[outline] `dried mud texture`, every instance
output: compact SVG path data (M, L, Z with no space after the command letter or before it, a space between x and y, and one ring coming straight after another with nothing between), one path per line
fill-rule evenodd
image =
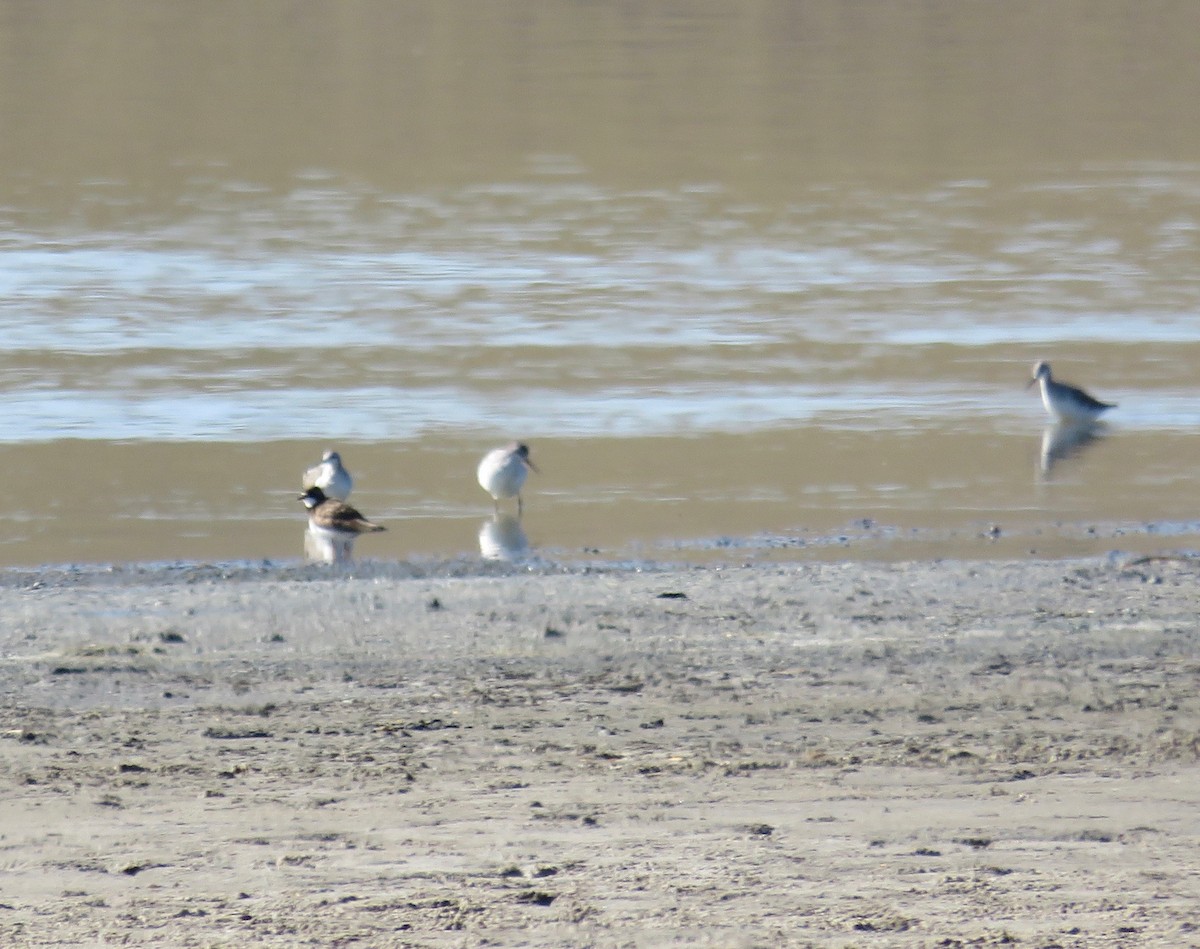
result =
M1200 945L1200 748L1199 567L1191 560L838 565L480 576L300 575L138 574L31 580L1 591L0 946L568 946L1075 947Z

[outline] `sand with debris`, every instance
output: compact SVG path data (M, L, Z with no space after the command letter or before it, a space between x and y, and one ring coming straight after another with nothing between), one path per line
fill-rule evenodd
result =
M0 946L317 946L1200 946L1200 657L1200 564L1187 558L1088 561L805 565L650 570L440 571L367 564L352 571L193 568L9 574L1 590L3 787L0 793Z

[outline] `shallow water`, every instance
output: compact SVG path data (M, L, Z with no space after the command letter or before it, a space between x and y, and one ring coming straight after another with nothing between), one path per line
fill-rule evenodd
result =
M828 3L650 4L631 10L369 3L323 8L268 3L230 12L180 6L142 17L137 4L0 5L0 200L0 461L9 483L0 563L295 558L303 551L299 475L327 447L338 447L358 482L352 501L391 530L359 541L360 557L474 556L498 531L472 470L485 449L518 436L530 442L541 473L530 478L521 533L498 527L530 557L679 559L1072 553L1194 544L1200 446L1200 130L1194 108L1200 77L1190 48L1200 11L1183 4L1143 16L1132 2L950 6ZM1036 358L1118 406L1092 438L1043 447L1045 420L1035 392L1021 390Z

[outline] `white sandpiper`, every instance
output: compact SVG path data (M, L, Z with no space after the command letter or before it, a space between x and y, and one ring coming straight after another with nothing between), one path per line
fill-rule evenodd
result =
M320 488L325 496L343 501L347 499L352 489L353 483L351 475L343 465L338 451L326 450L323 455L321 462L305 471L301 486L306 490L313 487Z
M516 496L518 504L518 517L522 514L523 505L520 492L525 481L529 470L538 470L530 459L528 445L518 442L512 442L505 446L488 452L479 463L477 470L477 479L482 488L493 497L495 509L499 512L499 500Z
M350 560L354 541L362 533L385 531L385 527L370 522L357 510L340 500L326 496L320 487L313 486L308 488L299 498L308 510L309 522L308 531L315 543L320 559L333 563L341 563Z
M1113 403L1106 403L1096 399L1081 389L1053 379L1050 364L1042 360L1035 364L1032 377L1026 387L1039 383L1043 403L1048 413L1061 422L1076 424L1093 422L1105 411L1117 406Z

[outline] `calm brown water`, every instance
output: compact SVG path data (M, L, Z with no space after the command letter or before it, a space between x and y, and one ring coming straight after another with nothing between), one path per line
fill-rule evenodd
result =
M360 557L478 556L492 505L473 481L478 456L514 436L529 440L542 473L530 478L521 540L547 559L1061 554L1195 546L1200 526L1200 60L1200 6L1182 2L873 3L813 2L590 4L458 3L42 4L0 1L0 457L8 485L0 564L300 557L304 519L296 497L301 470L337 446L358 480L352 502L391 530L359 542ZM1099 435L1059 460L1043 455L1044 415L1025 378L1037 358L1119 406Z

